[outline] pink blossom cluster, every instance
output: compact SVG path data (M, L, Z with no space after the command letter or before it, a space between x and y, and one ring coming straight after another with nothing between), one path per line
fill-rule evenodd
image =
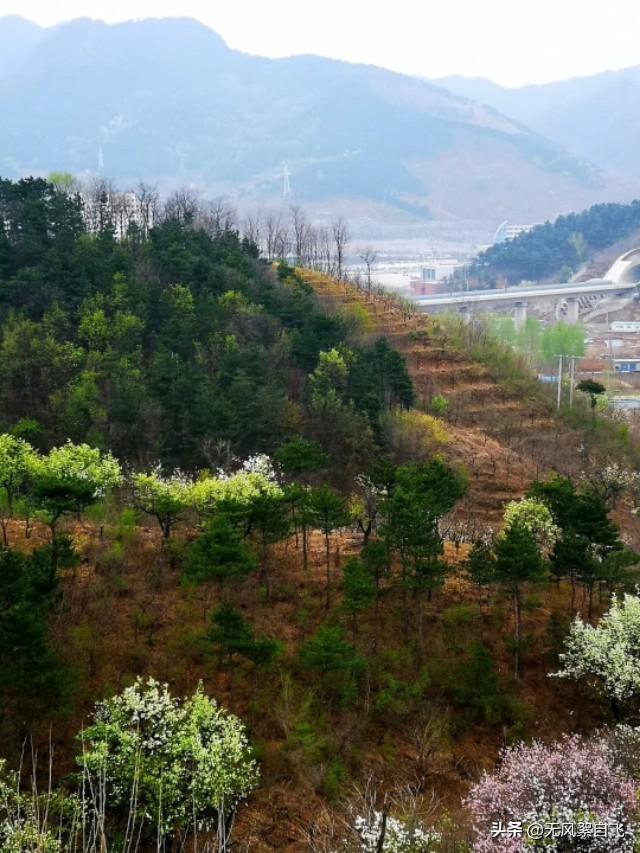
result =
M486 773L471 790L465 803L473 818L474 840L473 853L519 853L539 849L549 853L567 850L632 852L636 838L640 838L640 830L637 820L637 787L613 761L610 747L605 739L586 740L577 736L566 736L561 740L550 745L535 741L531 745L521 744L507 749L502 753L500 765L494 773ZM605 824L611 831L599 838L579 839L562 839L546 838L535 845L527 835L526 829L533 824L558 824ZM501 822L506 825L512 822L519 822L524 830L520 837L493 836L492 827Z

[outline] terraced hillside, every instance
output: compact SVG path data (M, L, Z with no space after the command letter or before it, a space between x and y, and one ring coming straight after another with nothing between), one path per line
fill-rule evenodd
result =
M509 373L507 363L489 366L480 359L487 351L487 342L481 329L469 332L424 315L415 314L378 295L365 293L308 270L299 270L300 274L316 293L328 312L333 313L355 304L362 305L372 319L374 334L385 336L407 358L407 365L418 395L418 407L428 411L436 394L447 400L445 417L450 438L445 451L449 458L464 465L470 476L469 493L458 512L478 530L499 520L504 503L521 496L531 482L553 470L574 478L595 461L596 451L589 444L587 437L569 427L565 420L556 416L552 400L536 382L517 369Z

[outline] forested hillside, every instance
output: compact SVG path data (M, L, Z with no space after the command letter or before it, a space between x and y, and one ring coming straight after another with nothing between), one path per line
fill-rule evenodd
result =
M554 278L564 280L583 265L592 254L616 243L640 227L640 201L635 201L630 204L608 204L596 205L581 213L561 216L554 221L540 225L512 240L494 245L479 256L473 265L472 271L484 283L493 284L499 279L506 279L511 283L518 283L523 280L540 280Z
M327 318L317 307L312 291L284 266L276 273L257 258L257 248L231 231L209 234L174 219L166 219L147 238L134 227L128 240L117 243L110 222L96 236L86 233L80 201L38 180L0 183L0 343L0 430L12 430L46 449L69 438L111 451L123 461L138 466L159 461L164 467L191 470L222 465L225 451L241 458L257 453L272 453L287 437L300 432L334 448L334 470L348 476L372 451L381 409L412 402L411 385L401 360L383 341L365 344L358 314ZM345 404L341 422L317 405L318 387L306 378L317 366L320 352L349 366L340 395Z
M253 242L230 226L167 205L151 230L132 224L118 240L109 218L90 230L81 200L41 180L0 183L0 844L3 853L158 853L226 851L497 853L505 848L494 827L506 820L537 827L560 814L582 826L588 840L602 823L624 853L640 838L638 732L632 726L640 692L636 661L639 479L631 465L638 453L624 426L599 416L588 392L558 416L524 364L483 328L414 314L411 306L319 272L261 260Z

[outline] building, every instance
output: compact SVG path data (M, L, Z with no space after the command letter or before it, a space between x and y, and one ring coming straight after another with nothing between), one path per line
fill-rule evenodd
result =
M625 358L618 358L614 359L614 368L616 372L625 373L636 373L640 372L640 358L627 357Z
M612 332L640 332L640 322L628 321L613 321L610 327Z
M494 236L494 245L512 240L519 236L532 230L538 224L524 225L519 225L511 224L505 221L497 229Z
M469 264L452 258L448 259L435 260L428 265L421 268L419 276L411 279L410 286L413 295L419 296L430 295L448 291L451 279Z
M83 211L86 228L93 233L98 233L106 227L112 227L116 240L123 240L129 232L130 227L134 226L146 235L154 225L155 211L155 199L151 198L142 201L134 192L115 192L100 191L83 195Z

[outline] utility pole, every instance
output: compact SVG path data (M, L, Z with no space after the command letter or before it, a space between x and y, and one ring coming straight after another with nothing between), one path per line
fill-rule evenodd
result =
M563 354L558 354L559 364L558 380L557 395L557 408L559 411L561 404L562 388L563 366Z
M570 362L570 379L569 402L569 406L572 407L573 403L574 394L575 374L575 367L576 357L572 355Z

